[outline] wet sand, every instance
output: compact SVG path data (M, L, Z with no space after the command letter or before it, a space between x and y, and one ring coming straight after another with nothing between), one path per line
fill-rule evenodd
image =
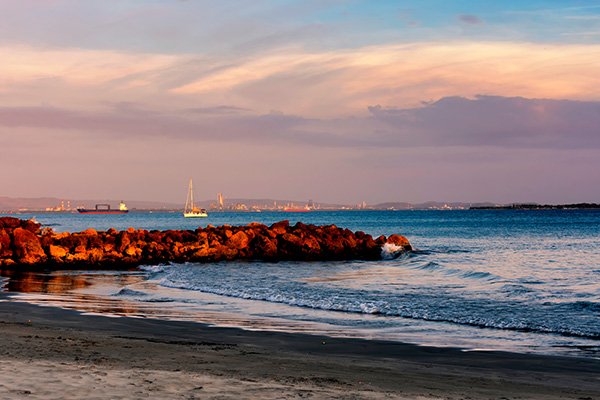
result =
M211 327L197 323L84 315L75 311L8 301L8 297L0 294L0 398L23 399L271 399L297 398L336 399L600 399L600 360L579 358L542 356L415 346L401 343L273 332L261 332Z

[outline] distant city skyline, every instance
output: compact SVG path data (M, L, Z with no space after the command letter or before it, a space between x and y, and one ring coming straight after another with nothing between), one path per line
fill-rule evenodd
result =
M522 203L518 202L504 203L484 202L480 203L458 202L436 202L414 203L394 201L371 204L364 202L356 204L348 204L315 202L311 198L307 201L297 200L253 199L235 198L226 203L221 204L219 195L217 201L209 200L201 200L195 204L207 209L209 213L218 212L247 211L301 211L354 210L458 210L500 208L509 209L560 208L569 209L600 209L600 203L566 203L560 204L538 203ZM114 209L122 205L134 212L165 211L169 212L183 210L184 205L179 203L171 203L144 201L132 199L126 201L110 199L78 199L73 201L69 199L47 198L18 198L0 197L0 214L21 213L63 213L68 212L76 213L79 208L94 209L96 205L100 208L106 208L110 206Z
M600 4L590 0L474 2L463 0L387 1L334 1L210 2L206 0L110 0L99 2L33 0L18 2L0 0L4 23L0 27L0 197L109 198L184 203L189 179L193 177L198 199L216 198L217 192L235 198L314 199L316 203L375 204L390 201L424 203L429 201L562 204L600 201Z

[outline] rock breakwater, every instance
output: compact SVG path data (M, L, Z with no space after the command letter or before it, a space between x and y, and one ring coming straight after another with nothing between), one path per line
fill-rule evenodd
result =
M359 231L355 232L332 225L321 226L307 225L299 222L292 226L286 221L281 221L268 226L254 222L246 226L210 226L193 230L146 230L130 228L125 231L114 230L98 231L91 229L76 233L55 233L49 228L42 229L39 223L8 217L0 217L0 267L9 268L22 267L61 268L128 268L144 264L157 264L165 262L210 262L239 259L273 261L301 260L312 261L339 260L376 260L382 258L382 247L387 243L396 246L401 250L412 250L408 240L402 235L381 236L377 238Z

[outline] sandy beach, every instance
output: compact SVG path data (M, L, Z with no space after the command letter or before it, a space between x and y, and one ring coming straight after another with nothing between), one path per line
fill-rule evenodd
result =
M339 399L600 399L600 360L563 357L548 357L484 351L466 352L458 349L422 347L399 343L268 332L244 331L237 329L211 327L196 323L83 315L74 311L9 301L4 296L0 302L0 397L15 399L195 399L275 399L292 398Z

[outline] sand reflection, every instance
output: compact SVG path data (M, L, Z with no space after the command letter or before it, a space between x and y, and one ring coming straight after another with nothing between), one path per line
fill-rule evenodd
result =
M0 276L8 279L5 283L4 290L8 292L55 294L63 294L82 289L88 288L97 283L98 278L98 274L82 272L64 271L55 271L46 273L41 272L4 270L0 270ZM120 274L102 274L102 280L108 284L117 285L121 286L138 282L143 278L138 275Z
M115 315L141 316L148 313L148 310L143 310L138 304L111 298L106 296L118 288L141 282L145 275L135 271L127 272L63 271L42 272L26 271L0 270L0 275L3 279L2 291L9 294L16 300L21 300L34 304L73 309L86 312Z

